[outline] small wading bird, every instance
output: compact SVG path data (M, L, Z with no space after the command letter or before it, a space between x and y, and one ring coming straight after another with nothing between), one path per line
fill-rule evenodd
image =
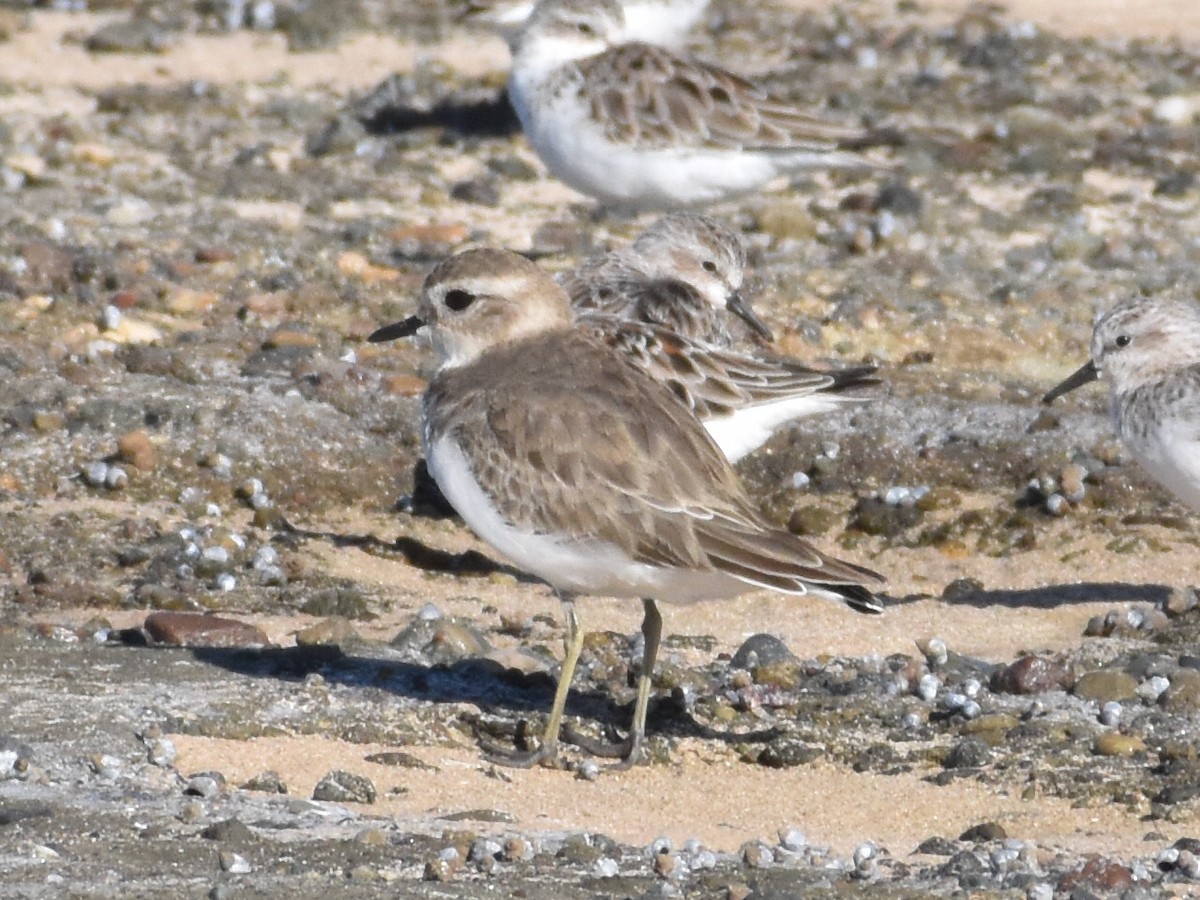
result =
M662 47L640 42L622 42L623 12L616 0L541 0L518 38L507 89L527 138L550 172L573 188L616 210L675 209L706 205L754 192L776 177L814 169L879 169L853 148L871 140L870 132L801 112L744 79L711 64L681 57Z
M652 673L663 626L657 602L683 603L732 597L760 587L792 595L814 594L837 600L860 612L880 612L882 606L869 589L883 580L875 572L825 555L800 538L767 524L747 496L722 453L697 420L668 388L650 378L574 322L566 292L531 262L508 251L478 249L452 256L435 267L424 283L417 315L374 332L372 341L392 340L427 328L441 364L423 399L423 440L429 470L451 504L478 535L517 566L549 582L565 606L565 654L549 719L537 749L503 755L503 763L526 766L555 761L565 701L585 636L575 600L583 594L642 599L645 643L631 730L625 742L614 748L593 745L587 749L622 756L625 766L641 760Z
M1108 384L1111 414L1118 435L1144 469L1186 504L1200 511L1200 306L1193 300L1176 297L1160 297L1126 301L1099 318L1094 326L1090 360L1042 398L1046 404L1072 390L1102 377Z

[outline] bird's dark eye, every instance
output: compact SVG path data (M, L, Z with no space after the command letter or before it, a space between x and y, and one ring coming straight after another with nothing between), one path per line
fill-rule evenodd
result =
M702 268L707 272L712 273L716 273L718 269L717 264L711 260L707 260L702 263Z
M444 303L446 307L455 312L462 311L469 307L477 298L475 295L463 290L452 290L447 292L444 298Z
M588 22L581 22L577 24L577 30L582 34L589 37L594 35L594 28Z
M1115 339L1114 344L1119 348L1123 348L1127 346L1131 343L1131 337L1127 334L1119 334Z

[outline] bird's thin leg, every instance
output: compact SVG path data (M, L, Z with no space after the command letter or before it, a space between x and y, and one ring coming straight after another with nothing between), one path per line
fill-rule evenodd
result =
M645 756L643 745L649 698L652 686L652 675L660 643L662 630L662 617L653 599L643 598L644 614L642 629L644 645L641 671L638 678L637 695L631 729L628 740L629 750L621 764L622 768L634 765L642 761Z
M506 751L493 747L485 748L490 759L499 764L527 768L540 764L551 765L556 761L559 735L566 702L576 666L581 653L585 632L580 622L573 595L560 594L565 620L564 657L550 714L538 749L529 752Z
M615 744L606 743L593 740L568 729L566 735L570 741L588 752L598 756L622 758L616 768L624 769L644 761L645 755L643 745L647 712L652 683L653 670L661 640L662 626L662 617L653 599L643 597L644 616L641 628L644 640L643 656L637 684L637 693L631 729L625 740Z

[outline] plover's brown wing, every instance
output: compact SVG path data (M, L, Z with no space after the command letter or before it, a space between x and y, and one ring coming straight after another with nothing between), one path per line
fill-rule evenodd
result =
M608 138L644 148L705 145L720 148L808 150L818 154L832 153L843 145L861 143L869 137L865 130L799 111L746 80L713 65L680 57L661 47L637 42L619 45L606 52L580 62L582 91L595 119L605 125ZM841 165L853 164L853 157L846 155ZM870 166L864 159L857 164Z
M867 389L880 383L874 376L875 367L866 366L840 370L820 371L791 360L758 358L734 351L717 348L687 338L664 328L592 314L579 317L577 323L588 330L629 362L669 388L701 420L757 405L817 393L844 396L848 399L862 399Z
M509 523L529 532L561 536L576 543L598 542L618 547L634 561L662 567L722 573L747 583L799 594L818 588L845 596L857 608L869 608L867 585L881 580L874 573L826 557L802 539L768 526L744 494L734 472L694 416L663 388L582 331L568 329L498 348L470 366L443 371L432 383L425 402L430 442L451 436L471 462L474 478Z

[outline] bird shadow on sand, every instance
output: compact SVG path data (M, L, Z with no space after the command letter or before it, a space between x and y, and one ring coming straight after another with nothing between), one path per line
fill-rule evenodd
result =
M943 598L943 602L953 606L1026 608L1047 609L1087 603L1134 603L1158 606L1165 602L1173 591L1169 586L1158 584L1144 584L1083 582L1085 583L1048 585L1029 589L965 590Z
M390 648L380 646L378 655L360 655L338 645L240 648L189 648L195 659L241 676L299 682L317 673L329 684L384 691L419 703L472 704L480 711L461 714L479 736L511 738L519 742L526 733L539 733L541 725L521 722L521 713L549 713L557 684L552 674L546 671L524 672L480 655L441 663L416 662L389 654ZM387 558L398 558L426 571L483 577L502 572L534 584L539 580L472 550L456 554L435 548L405 535L389 542L372 535L357 535L306 529L284 523L289 539L319 539L341 546L351 546ZM715 730L696 720L674 694L653 697L647 718L647 733L733 742L768 740L777 735L774 729L735 733ZM614 723L626 724L632 717L633 701L618 703L602 690L571 688L565 714L597 725L615 742ZM571 729L564 729L564 741L571 742Z
M339 646L319 646L250 648L190 648L193 658L240 676L298 682L318 673L326 684L384 692L419 703L472 704L478 711L456 711L452 714L468 724L483 743L493 743L495 739L511 740L519 745L528 734L540 734L541 722L524 721L523 714L550 712L556 685L552 674L542 671L529 673L503 666L494 660L478 657L432 664L347 652ZM713 729L696 720L673 694L652 697L647 719L647 734L702 738L730 743L766 741L778 735L776 728L734 733ZM600 690L571 688L565 714L586 724L578 731L568 724L563 733L564 742L573 743L573 737L597 725L607 740L618 742L617 725L624 727L631 718L633 702L620 704Z
M520 123L505 91L481 88L443 97L431 104L417 101L400 76L392 76L382 82L370 93L354 105L353 114L369 133L379 135L397 134L427 128L433 128L468 137L507 137L520 132Z

